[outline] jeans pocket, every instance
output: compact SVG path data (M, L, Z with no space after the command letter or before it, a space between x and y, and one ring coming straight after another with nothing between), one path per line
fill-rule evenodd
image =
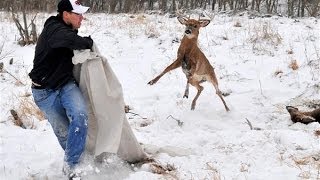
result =
M34 100L36 104L46 99L51 95L52 91L53 90L43 89L32 89L32 92Z

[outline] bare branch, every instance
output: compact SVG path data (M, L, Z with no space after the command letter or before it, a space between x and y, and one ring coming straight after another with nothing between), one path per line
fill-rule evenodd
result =
M178 126L182 127L184 123L184 122L180 120L175 118L171 115L169 115L166 119L170 118L170 117L175 120L177 121L178 125Z
M248 124L250 128L250 130L263 130L261 128L257 127L253 127L251 122L246 118L246 122L247 120L246 124Z
M253 130L253 127L250 121L246 118L246 122L247 120L246 124L248 124L250 128L250 130Z

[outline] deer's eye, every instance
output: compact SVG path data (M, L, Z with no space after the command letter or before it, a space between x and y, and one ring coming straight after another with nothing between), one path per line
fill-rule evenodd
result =
M193 25L193 28L197 28L197 25Z

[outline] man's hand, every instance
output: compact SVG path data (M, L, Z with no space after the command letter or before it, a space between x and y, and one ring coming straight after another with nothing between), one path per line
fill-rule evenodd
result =
M91 49L93 45L93 41L90 35L86 37L82 37L85 39L86 39L89 44L89 46L90 48L88 49Z

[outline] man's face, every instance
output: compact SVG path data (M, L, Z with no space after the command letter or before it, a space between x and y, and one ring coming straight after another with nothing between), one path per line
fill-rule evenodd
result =
M81 25L82 19L83 21L83 16L82 14L78 14L73 12L68 12L64 11L63 14L63 19L66 23L67 24L72 25L73 29L79 29Z

